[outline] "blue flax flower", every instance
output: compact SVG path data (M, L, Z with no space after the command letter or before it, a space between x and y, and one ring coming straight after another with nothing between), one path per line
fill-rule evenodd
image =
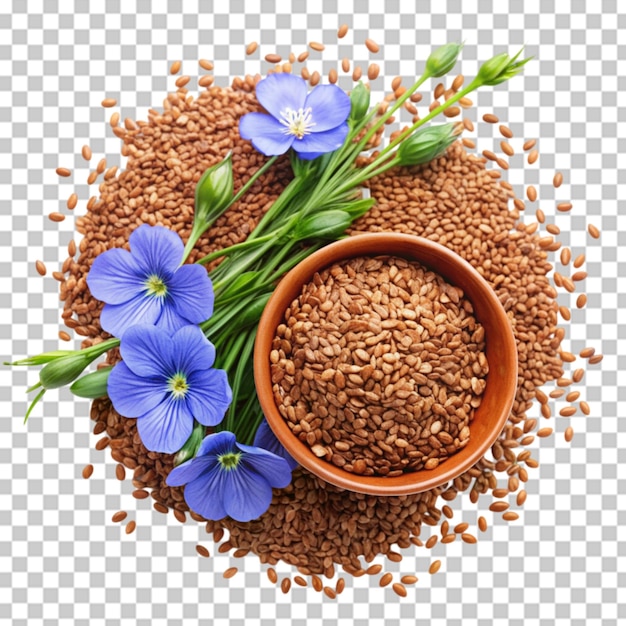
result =
M121 338L125 331L134 324L141 323L154 324L172 333L185 325L201 323L212 315L214 298L211 282L205 268L200 265L180 265L184 248L183 242L176 233L163 227L142 225L132 233L129 240L131 252L120 248L111 249L97 256L87 277L88 285L93 296L105 303L100 319L102 328L113 335Z
M279 441L266 420L264 418L257 430L253 444L253 445L264 449L285 459L292 470L296 468L298 464Z
M350 113L351 106L350 99L346 93L334 84L316 86L308 95L305 79L286 73L276 73L268 76L259 82L256 87L256 95L259 102L269 114L255 112L244 115L240 120L239 131L242 138L250 140L256 149L267 156L284 154L291 146L302 159L309 160L328 152L334 151L342 146L348 133L347 119Z
M263 449L238 443L233 432L225 431L209 435L203 440L196 457L173 469L167 477L166 483L171 486L185 486L184 496L187 503L192 510L210 520L218 520L228 516L238 521L246 522L257 518L267 510L272 501L272 488L284 488L291 482L291 469L284 459Z
M171 336L165 331L154 326L138 325L130 328L122 338L120 350L123 361L117 363L109 375L107 391L116 411L126 417L137 418L137 429L143 443L148 450L164 453L175 453L183 446L191 434L194 424L194 417L201 425L214 426L221 421L232 399L232 395L225 371L212 368L215 358L215 349L198 326L185 326Z

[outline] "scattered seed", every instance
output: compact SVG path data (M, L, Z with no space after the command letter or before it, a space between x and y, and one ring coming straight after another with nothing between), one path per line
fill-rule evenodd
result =
M406 597L407 596L407 592L406 587L401 583L397 583L397 582L392 585L393 592L394 591L398 596L402 597Z
M600 363L603 359L603 355L595 355L589 358L589 363L591 364L595 364Z
M233 578L238 571L238 567L231 567L227 569L226 569L223 574L223 578L228 579ZM283 588L286 586L281 584L281 587L286 594L289 590L291 581L288 579L284 579L289 581L289 585L288 585L286 590ZM284 580L283 583L285 582Z
M136 527L136 523L134 520L130 520L132 521L129 521L125 528L125 532L127 535L132 533L135 531Z
M169 508L161 503L160 502L156 502L153 504L153 508L157 511L163 514L167 514L169 512Z
M103 450L108 446L110 439L107 435L97 441L95 445L95 449L101 451L99 450Z
M47 269L45 265L42 260L37 260L35 264L36 271L37 271L39 275L44 276L46 275Z
M500 141L500 146L503 152L508 156L513 156L514 154L514 150L512 146L507 142L505 141Z
M566 212L570 211L572 207L572 203L567 202L557 203L557 210L561 212Z
M149 493L145 490L141 489L137 489L132 492L133 497L137 499L145 499L149 497Z
M59 339L67 342L71 340L71 336L65 331L61 330L58 334Z
M181 61L177 60L172 63L169 69L170 74L173 75L177 74L180 71L181 67Z
M212 71L214 69L214 65L211 61L204 59L200 59L199 62L199 66L203 69L208 71Z
M571 312L569 308L563 305L559 305L559 310L560 314L565 321L570 321L571 319Z
M393 579L393 575L391 573L387 572L380 578L379 583L380 587L384 587L389 585Z
M333 84L337 83L338 78L338 74L336 69L335 68L331 68L329 72L328 77L330 83Z
M72 193L69 197L66 204L68 209L72 210L76 207L78 199L78 197L76 193Z
M269 569L268 567L267 574L268 578L273 584L277 584L278 577L275 569L270 567Z
M321 592L323 589L323 585L322 581L317 575L313 575L312 578L312 585L313 587L317 592Z
M450 506L445 504L442 508L442 512L443 514L446 518L451 519L454 515L452 510Z
M309 56L309 51L304 51L297 57L297 61L300 63L303 63Z
M341 39L342 38L347 34L348 30L348 25L346 24L342 24L339 28L337 33L337 37Z
M544 427L537 431L537 436L541 438L550 436L553 432L553 429L548 427Z
M529 164L534 164L537 160L539 155L538 151L535 149L529 153L528 158L527 160Z
M313 41L308 44L311 49L317 51L321 51L325 50L325 46L322 43Z
M579 404L581 410L584 415L589 415L591 411L590 412L590 407L588 403L585 401L581 401Z
M190 81L191 80L190 76L186 75L185 75L178 77L175 83L176 87L180 89L184 88Z
M382 570L382 565L380 564L375 564L370 566L366 569L365 573L369 575L375 575L381 572Z
M204 546L200 544L196 545L196 552L201 556L207 559L210 555L209 550Z
M502 518L506 521L514 521L518 519L519 519L519 514L515 512L511 511L506 511L508 512L503 513Z
M373 40L369 38L365 39L365 44L368 50L373 53L378 53L380 50L380 46Z
M125 511L117 511L112 517L112 522L117 523L123 521L127 516L127 512Z
M568 248L563 248L561 251L560 257L560 261L562 265L566 266L570 263L571 257L571 250Z
M432 575L433 575L439 571L441 566L441 562L440 560L436 560L431 563L431 564L428 571Z
M578 383L582 381L583 377L584 377L585 371L583 368L578 368L573 372L572 379L574 383Z
M279 63L282 61L282 57L278 54L274 53L271 53L264 56L266 62L273 64Z
M574 432L572 427L570 426L569 426L565 429L564 434L564 438L566 442L571 442L573 438Z
M375 80L378 76L380 71L380 67L375 63L373 63L369 65L367 72L368 79L371 81Z
M83 468L82 473L83 478L86 479L90 478L93 473L94 469L93 465L92 464L88 464Z
M494 124L499 122L499 118L494 114L487 113L489 114L483 114L483 121L487 123Z
M451 88L453 91L458 92L462 86L464 82L464 77L461 73L455 77L455 78L452 83Z
M562 408L559 412L559 414L564 417L570 417L574 415L577 411L576 407L572 406Z
M508 139L509 139L513 138L514 134L510 128L504 125L500 125L499 128L501 135Z
M545 223L545 215L542 209L537 209L535 213L537 221L541 224Z
M557 172L554 176L553 181L553 186L558 189L561 185L563 181L563 176L561 172Z
M207 88L209 87L214 83L214 79L215 79L213 75L207 75L209 74L201 76L198 80L198 86Z
M342 576L337 581L335 590L337 594L341 594L344 591L345 587L345 580Z
M120 463L119 462L116 466L116 478L122 482L125 478L126 473L124 465Z
M246 55L251 55L255 53L258 47L258 43L256 41L252 41L252 42L248 44L245 51Z
M529 185L526 191L527 198L532 202L536 201L537 197L537 192L535 187L531 185Z
M555 235L559 235L561 231L560 232L560 228L557 225L553 224L548 224L547 226L546 224L546 229L550 234Z
M114 106L117 104L117 100L112 98L107 98L103 100L102 99L101 105L106 108L109 108Z
M71 170L70 170L66 168L59 167L55 169L57 176L63 177L67 177L71 176Z
M585 347L580 351L579 356L586 359L593 356L595 353L595 348L591 347Z
M54 222L61 222L65 220L65 216L62 214L58 212L51 212L48 216L49 219Z
M433 535L429 537L430 538L426 541L425 546L426 548L431 549L437 543L438 539L438 535Z
M478 519L478 526L481 532L486 532L486 531L488 527L485 517L481 516Z
M469 544L473 544L477 543L477 539L474 535L467 533L462 533L461 536L462 541Z
M294 582L298 585L304 587L308 586L307 585L307 583L305 579L298 575L297 574L294 578Z
M324 586L323 591L325 595L331 599L335 599L337 594L336 595L336 591L332 588L328 586Z
M473 149L476 147L476 146L475 142L468 138L465 138L465 136L462 140L463 145L468 148Z
M592 224L588 224L588 231L591 236L595 239L598 239L600 236L600 232L598 228Z
M532 140L527 140L523 145L523 150L526 151L531 150L536 144L536 139L530 139Z
M349 58L345 57L344 57L341 62L341 67L343 72L348 73L350 70L350 62Z
M452 106L447 108L443 111L444 116L450 118L458 116L461 112L460 108L456 106Z
M419 581L418 580L417 576L413 575L405 575L401 577L401 582L406 585L414 584Z

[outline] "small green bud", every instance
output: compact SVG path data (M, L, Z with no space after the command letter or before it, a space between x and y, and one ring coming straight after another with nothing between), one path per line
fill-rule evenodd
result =
M195 192L195 220L209 221L214 214L220 215L222 211L233 200L233 184L232 161L231 152L222 161L211 167L206 170L197 184Z
M293 236L298 241L309 239L328 239L333 240L343 235L345 231L352 223L352 217L348 212L341 210L329 210L308 216L298 223Z
M358 122L367 114L370 104L370 90L360 81L350 94L351 108L350 119Z
M83 371L95 358L83 352L78 352L74 354L56 359L50 362L43 367L39 374L40 383L46 389L52 389L62 387L68 385L78 378Z
M110 372L113 367L105 367L85 375L75 381L70 387L70 391L78 397L94 399L107 396L107 385Z
M483 85L494 85L507 79L499 80L505 72L511 61L509 56L506 52L495 56L484 63L481 66L478 73L477 78Z
M408 166L423 164L441 156L456 139L459 133L459 123L450 123L446 124L426 127L411 135L401 143L397 151L399 161L399 165Z
M439 77L443 76L452 70L456 62L463 44L453 43L449 43L440 47L430 54L426 62L426 68L425 72L431 77Z
M174 466L177 466L196 456L196 454L204 438L206 429L204 426L197 422L196 422L189 438L174 458Z

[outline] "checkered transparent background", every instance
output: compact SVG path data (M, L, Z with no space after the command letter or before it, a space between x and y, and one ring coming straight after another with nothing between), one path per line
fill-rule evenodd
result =
M583 1L401 0L245 1L52 0L0 2L0 259L0 354L4 360L59 348L60 314L56 282L49 275L65 259L65 247L73 235L73 217L57 225L45 217L52 211L67 213L65 201L75 188L80 196L79 215L92 192L85 183L88 170L80 155L81 145L90 143L96 160L106 155L110 164L119 163L119 143L107 123L110 112L99 105L104 96L117 98L122 116L145 120L148 107L158 107L175 80L168 75L169 61L183 60L183 73L198 76L197 58L214 59L217 84L227 85L233 76L266 71L265 53L302 52L309 40L325 42L325 53L312 53L309 67L325 73L346 55L365 67L371 58L381 66L381 77L373 85L379 96L395 74L409 78L418 74L430 49L453 39L466 41L459 70L472 76L481 60L523 44L536 59L512 83L479 92L474 119L492 110L522 138L540 137L540 164L525 167L521 156L514 156L508 178L520 192L523 184L535 184L548 219L555 215L554 200L574 199L574 210L554 217L575 254L586 251L588 308L576 311L573 298L561 300L574 308L566 342L574 352L589 344L605 355L603 364L590 367L580 388L590 403L592 415L550 420L557 436L533 444L541 467L530 472L528 499L519 521L508 524L479 505L492 526L477 545L436 546L432 556L443 560L442 572L431 578L426 572L431 558L425 551L410 552L390 571L417 574L420 580L404 600L366 578L351 580L337 602L299 587L286 596L269 583L257 559L198 558L194 546L200 541L215 551L203 528L190 521L183 526L131 497L132 483L115 481L113 460L93 448L88 402L74 400L68 392L50 392L25 427L26 387L36 381L36 373L4 368L0 374L0 590L0 623L31 626L59 624L159 626L196 623L288 625L388 624L479 625L626 624L626 586L625 497L626 423L624 416L626 372L626 325L618 316L626 307L626 175L619 161L626 152L625 111L619 98L626 90L626 7L614 0ZM455 519L475 523L478 511L466 498L454 501ZM497 128L482 124L477 129L479 149L498 146ZM137 533L127 536L110 515L121 508L137 521ZM381 52L372 56L362 43L368 35L381 44ZM565 184L557 191L550 186L555 169L564 172ZM585 234L588 222L604 231L599 242ZM37 258L48 264L48 276L42 279L33 268ZM73 178L59 179L53 171L59 165L73 169ZM352 28L345 40L336 40L336 27L345 22ZM91 480L83 480L80 471L90 461L96 468ZM228 582L220 574L232 564L241 571ZM567 423L577 432L571 445L562 439ZM258 40L260 50L246 58L245 44Z

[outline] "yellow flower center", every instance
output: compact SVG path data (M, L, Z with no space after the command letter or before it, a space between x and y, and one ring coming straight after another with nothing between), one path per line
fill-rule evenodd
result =
M218 456L218 461L221 465L223 470L231 470L237 467L241 454L240 452L235 453L231 452Z
M288 107L280 112L280 123L286 127L282 130L284 134L293 135L298 139L302 139L305 135L310 134L312 127L316 125L312 120L312 109L309 107L305 109L301 108L296 111Z
M181 373L175 373L168 381L168 389L174 398L177 399L183 398L186 394L189 388L185 375Z
M167 287L164 281L159 276L155 275L150 275L146 280L145 284L147 292L147 295L152 295L158 297L163 297L167 295Z

